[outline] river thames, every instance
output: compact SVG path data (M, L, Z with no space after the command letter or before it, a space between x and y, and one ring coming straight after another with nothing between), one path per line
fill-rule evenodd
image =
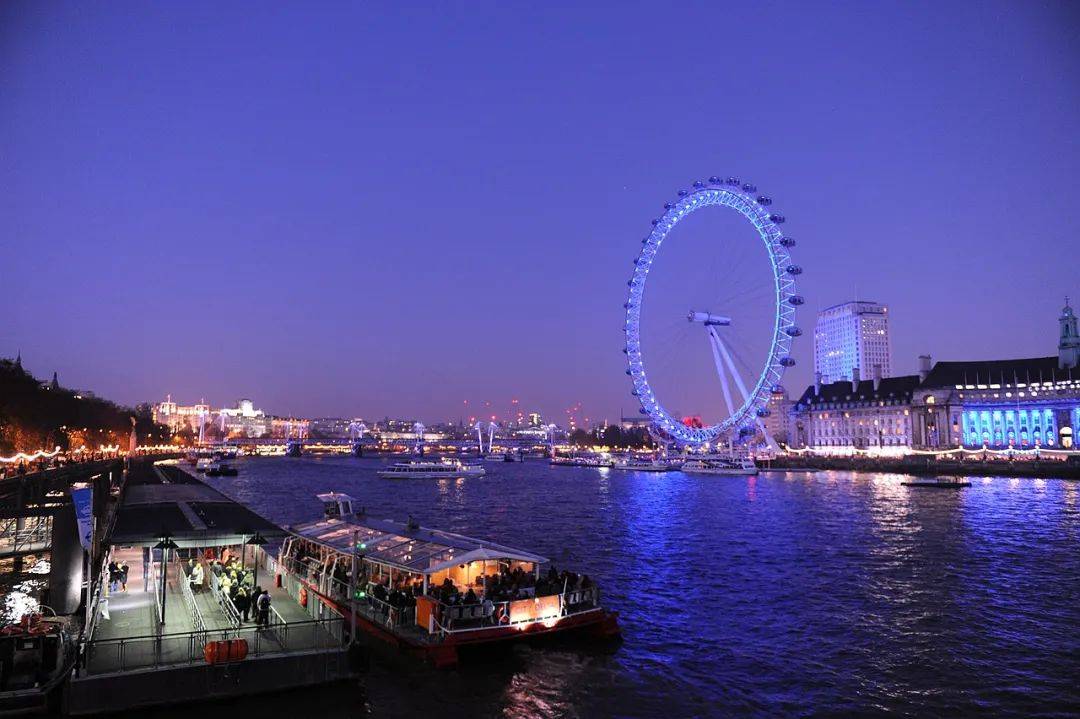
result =
M625 641L607 650L576 643L517 648L452 671L436 671L410 662L376 661L360 684L207 707L211 715L251 714L338 717L370 716L637 717L922 715L1067 716L1080 707L1080 483L1053 480L973 478L973 487L957 490L905 488L900 475L768 472L752 478L690 476L551 466L537 459L520 464L486 464L487 477L454 480L387 480L374 475L391 460L347 457L254 458L238 462L240 477L206 480L276 522L288 524L318 517L321 510L314 494L331 490L351 494L372 516L406 520L534 550L562 567L585 572L598 581L605 606L619 611Z

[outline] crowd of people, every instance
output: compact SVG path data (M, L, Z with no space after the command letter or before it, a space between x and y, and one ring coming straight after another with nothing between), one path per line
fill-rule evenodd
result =
M569 591L592 588L594 584L588 575L565 571L560 572L553 566L538 578L533 573L516 566L512 571L504 565L499 572L477 578L474 584L461 589L448 576L441 583L429 585L427 594L441 603L450 606L482 604L484 600L495 603L560 594ZM408 608L416 606L416 597L423 595L423 583L402 578L391 584L388 579L371 583L370 592L372 597L395 608Z
M209 559L212 586L216 586L217 590L231 601L242 621L246 623L253 616L258 627L268 627L271 602L269 592L254 583L255 577L253 570L244 567L238 558L225 556L219 559ZM202 591L205 579L205 572L199 559L191 558L188 564L188 578L193 592Z

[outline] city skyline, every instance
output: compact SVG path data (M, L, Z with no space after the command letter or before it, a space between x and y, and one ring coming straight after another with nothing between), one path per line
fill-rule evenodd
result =
M21 355L34 372L124 403L207 399L222 407L249 396L272 413L309 417L354 416L468 417L462 402L519 403L558 422L580 402L582 419L637 414L619 349L629 263L664 199L713 173L739 173L779 199L805 268L795 366L784 382L795 397L811 382L813 318L820 309L869 293L890 307L893 375L911 374L923 353L937 361L1053 355L1062 295L1077 293L1068 240L1080 227L1069 191L1080 157L1074 134L1079 43L1069 30L1076 11L1065 5L994 5L996 11L887 5L866 15L781 4L773 8L689 8L676 19L639 10L493 13L481 24L460 23L452 11L337 14L289 11L256 17L211 5L185 17L167 7L81 12L76 5L5 5L3 90L14 102L0 122L9 161L0 170L9 249L11 321L0 335L0 356ZM1049 230L1031 224L1033 206L1052 211ZM1065 259L1029 250L1062 245ZM761 51L776 44L789 50L781 59ZM763 87L782 112L760 102Z

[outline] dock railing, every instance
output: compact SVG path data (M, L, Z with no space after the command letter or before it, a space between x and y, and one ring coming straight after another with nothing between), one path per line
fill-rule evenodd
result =
M235 629L215 630L94 640L88 643L85 652L85 674L96 675L142 669L198 664L205 663L204 647L214 641L243 640L247 642L247 658L255 658L286 653L338 649L343 646L343 617L335 616L330 618L284 624L263 629L252 626Z

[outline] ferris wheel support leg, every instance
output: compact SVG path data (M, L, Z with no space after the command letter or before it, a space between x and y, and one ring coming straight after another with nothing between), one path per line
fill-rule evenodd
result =
M720 342L714 330L710 327L709 331L710 345L721 384L723 394L728 410L730 416L734 416L735 410L732 400L731 393L726 374L718 346Z
M722 356L745 402L749 401L749 394L735 365L733 360L724 343L714 329L710 327L710 333Z
M766 444L772 452L779 452L780 448L778 444L767 428L763 420L759 416L756 421L759 428L763 434Z

